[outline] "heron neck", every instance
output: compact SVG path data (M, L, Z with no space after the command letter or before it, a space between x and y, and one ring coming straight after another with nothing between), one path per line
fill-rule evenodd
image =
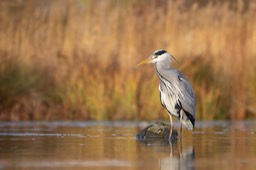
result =
M170 64L172 63L168 62L156 62L155 64L155 68L159 70L166 70L170 69Z
M155 69L157 74L160 79L162 79L160 78L164 75L162 74L165 74L167 70L172 69L170 67L170 63L168 62L156 62L155 65Z

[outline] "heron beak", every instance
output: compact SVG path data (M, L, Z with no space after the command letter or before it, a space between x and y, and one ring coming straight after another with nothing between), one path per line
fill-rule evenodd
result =
M138 66L149 63L153 60L152 58L148 58L138 63L136 66Z

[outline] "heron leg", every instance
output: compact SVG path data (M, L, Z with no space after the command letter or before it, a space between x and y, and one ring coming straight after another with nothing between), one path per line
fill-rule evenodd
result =
M169 115L170 119L170 132L169 139L171 139L172 132L173 126L172 117L173 116Z
M181 111L180 116L180 135L182 135L182 116L183 118L182 114L183 115Z

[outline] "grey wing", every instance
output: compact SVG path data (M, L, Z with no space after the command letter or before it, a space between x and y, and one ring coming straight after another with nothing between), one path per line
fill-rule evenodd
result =
M178 81L177 80L178 84L179 94L179 99L181 103L183 109L188 112L194 117L195 109L195 101L194 92L192 86L186 77L181 73L177 70L176 70Z
M170 82L172 82L173 88L174 88L176 92L177 98L179 100L183 110L184 110L189 113L194 117L195 109L195 99L193 89L191 85L188 80L182 73L175 69L171 70L169 70L168 73L164 74L164 77Z

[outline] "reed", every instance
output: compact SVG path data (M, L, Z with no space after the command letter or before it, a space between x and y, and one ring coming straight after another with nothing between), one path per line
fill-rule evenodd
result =
M179 60L179 64L174 63L174 67L180 69L192 82L196 94L197 104L197 119L207 120L220 119L237 119L254 118L256 113L256 82L255 68L256 64L256 31L255 15L256 3L249 1L210 1L206 3L197 0L191 4L185 1L116 1L112 0L100 1L87 0L77 1L36 1L32 0L24 1L0 1L0 58L0 120L61 120L65 119L106 120L147 120L164 119L168 117L160 103L157 89L158 81L151 67L135 67L136 63L150 54L156 49L163 48L169 51Z

